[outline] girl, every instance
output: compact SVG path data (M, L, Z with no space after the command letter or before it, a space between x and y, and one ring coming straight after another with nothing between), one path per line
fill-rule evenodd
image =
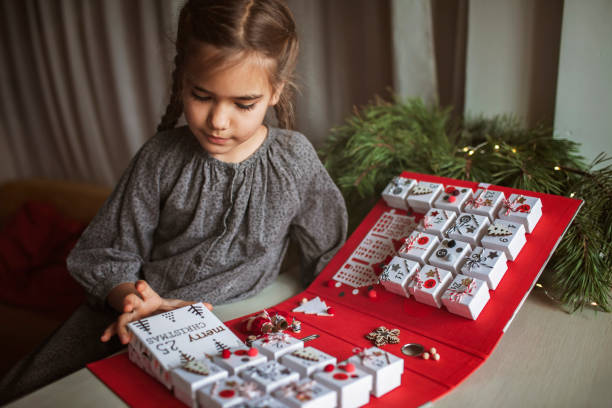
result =
M2 401L32 390L84 366L88 362L105 357L129 341L126 323L199 300L215 304L237 301L256 294L277 277L290 238L300 245L303 271L308 280L318 273L344 242L347 226L346 208L341 195L320 162L311 144L300 134L287 129L293 128L292 79L299 47L292 15L282 0L189 0L180 12L171 100L156 134L137 153L102 209L88 227L67 261L70 272L87 290L90 299L40 348L17 365L1 383ZM274 107L280 129L262 124L268 108ZM188 126L174 128L183 114Z

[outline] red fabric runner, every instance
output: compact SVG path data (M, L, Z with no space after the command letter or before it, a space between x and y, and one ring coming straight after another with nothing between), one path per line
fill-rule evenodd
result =
M399 344L382 346L386 350L404 358L405 368L400 387L380 398L371 397L368 407L412 406L416 407L439 398L456 386L482 364L500 340L505 329L532 288L552 253L581 205L580 200L495 186L490 186L495 190L501 190L507 194L518 193L541 198L543 206L543 216L532 234L527 235L527 243L516 261L508 263L509 268L496 290L490 292L492 297L475 322L452 314L445 310L418 303L412 298L404 298L388 292L376 284L377 298L369 298L362 287L357 295L352 294L353 288L343 284L340 288L326 284L335 274L384 212L390 209L382 200L373 208L339 252L311 285L303 292L275 306L274 309L290 312L305 297L309 299L318 296L335 309L335 317L326 317L296 313L296 318L302 322L302 331L298 337L316 333L322 337L307 343L343 360L352 355L354 348L372 346L363 336L377 327L397 328L401 331ZM130 362L125 353L87 365L89 369L127 403L132 406L182 406L169 391ZM438 362L403 356L399 350L404 343L421 343L427 348L435 347L442 357ZM404 172L403 177L473 188L477 188L478 183ZM242 317L225 323L243 339L245 335L239 330Z

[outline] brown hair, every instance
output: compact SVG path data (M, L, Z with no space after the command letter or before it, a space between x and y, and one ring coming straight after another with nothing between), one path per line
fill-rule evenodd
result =
M297 59L299 45L293 16L285 3L281 0L188 0L180 12L176 42L176 55L174 59L174 70L172 74L172 90L170 101L158 127L157 132L173 128L183 112L181 93L182 89L182 78L184 66L189 47L195 41L209 44L221 50L223 54L228 56L243 52L256 52L276 62L269 75L269 82L274 87L285 84L278 102L274 107L279 126L290 129L294 128L295 122L293 99L296 90L293 76Z

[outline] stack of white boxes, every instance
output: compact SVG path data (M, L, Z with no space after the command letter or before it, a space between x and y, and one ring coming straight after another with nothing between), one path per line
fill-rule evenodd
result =
M515 260L527 241L526 235L532 232L542 215L542 204L539 198L512 193L507 200L503 192L480 187L475 193L470 188L408 179L405 183L398 176L383 190L382 196L386 203L394 208L409 210L424 214L416 230L407 237L394 258L386 266L379 278L381 284L389 291L407 297L414 295L416 301L440 308L444 306L450 312L472 319L476 319L490 298L489 290L495 290L508 269L507 262ZM404 185L401 197L405 197L405 202L397 203L399 196L390 197L392 186ZM398 258L403 258L411 264L403 265Z

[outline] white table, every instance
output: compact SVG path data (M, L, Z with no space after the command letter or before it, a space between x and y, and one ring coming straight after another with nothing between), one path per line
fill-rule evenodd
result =
M488 360L475 372L451 392L432 405L442 408L471 407L612 407L612 314L597 313L587 310L570 315L564 312L546 297L540 289L536 288L529 296L513 322ZM84 368L9 405L10 408L27 407L122 407L127 406L119 398L92 374ZM235 318L276 304L302 290L292 274L282 274L274 283L257 296L242 302L216 307L214 312L223 320Z

